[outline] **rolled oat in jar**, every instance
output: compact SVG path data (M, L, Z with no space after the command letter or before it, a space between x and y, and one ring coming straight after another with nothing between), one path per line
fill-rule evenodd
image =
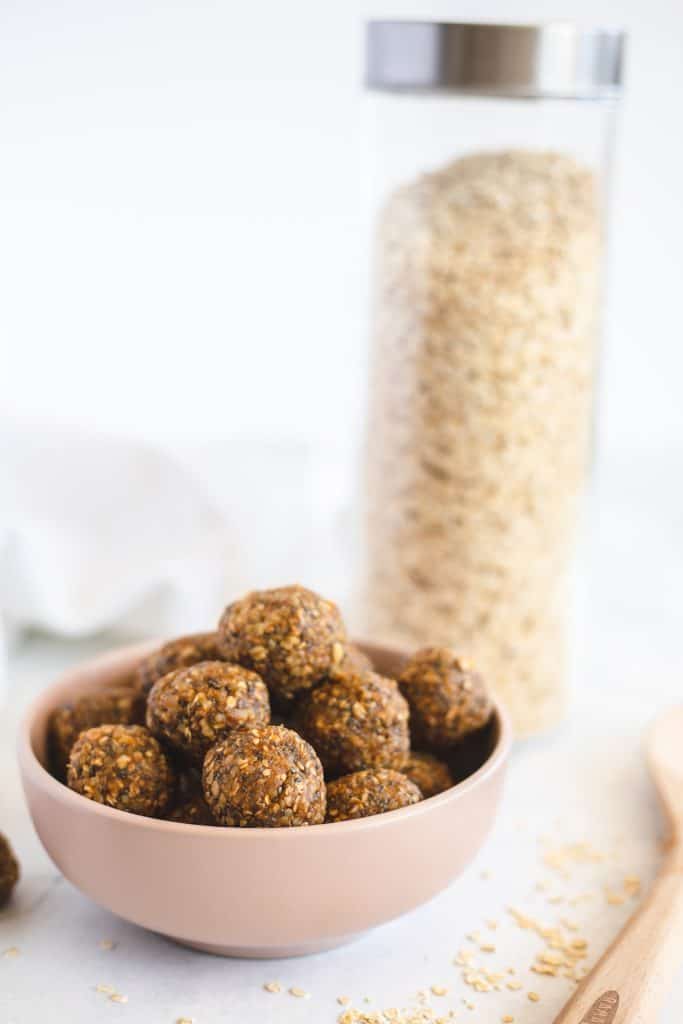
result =
M368 82L376 91L378 160L371 374L366 476L366 556L362 608L363 629L373 640L405 647L447 646L467 656L508 706L519 734L534 732L553 722L563 709L569 583L581 497L590 455L598 337L607 110L620 82L620 36L567 31L578 47L603 37L605 66L598 59L585 80L573 69L552 66L556 28L398 23L371 23L368 40ZM546 77L538 80L538 66L523 55L547 51Z

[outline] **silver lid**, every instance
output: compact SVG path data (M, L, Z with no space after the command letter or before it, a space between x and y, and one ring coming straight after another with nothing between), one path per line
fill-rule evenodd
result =
M536 26L408 21L372 21L367 24L366 47L366 83L370 88L384 90L447 90L477 95L491 95L515 98L600 99L617 96L621 90L625 34L619 31L583 29L571 23L555 22Z

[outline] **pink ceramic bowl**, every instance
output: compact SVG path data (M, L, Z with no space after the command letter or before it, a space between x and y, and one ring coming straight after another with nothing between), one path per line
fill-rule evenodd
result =
M62 702L118 681L151 646L147 644L110 653L71 671L44 692L29 711L20 734L19 757L23 783L33 822L46 851L65 876L88 897L125 919L200 950L225 955L269 958L305 954L332 948L431 899L459 875L476 854L490 829L499 801L511 733L504 713L497 707L484 763L475 773L450 790L410 807L370 818L304 828L246 829L186 825L132 815L91 802L55 780L45 769L46 725L50 710ZM378 669L391 675L402 660L396 651L365 646Z

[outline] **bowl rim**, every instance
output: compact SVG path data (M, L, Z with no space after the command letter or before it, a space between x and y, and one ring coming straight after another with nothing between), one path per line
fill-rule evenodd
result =
M510 719L504 707L497 698L493 698L493 714L497 720L498 734L493 749L482 765L471 775L440 793L411 805L368 817L335 822L279 828L257 827L251 828L190 824L135 814L101 804L75 792L52 775L39 760L33 748L31 736L37 714L42 713L46 697L77 675L85 675L98 669L144 655L158 645L159 641L147 642L112 648L65 671L33 698L24 714L18 731L17 754L22 777L27 777L50 798L105 818L128 827L215 839L250 841L266 836L280 842L294 841L303 835L317 837L371 830L411 817L417 818L437 807L458 799L461 795L482 784L503 765L509 756L513 737ZM398 652L397 648L382 645L382 649ZM380 649L380 645L367 643L369 647Z

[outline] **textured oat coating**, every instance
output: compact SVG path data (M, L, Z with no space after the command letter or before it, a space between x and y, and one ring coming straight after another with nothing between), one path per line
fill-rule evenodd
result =
M440 760L430 753L411 751L402 771L420 790L425 799L451 788L455 783L447 764Z
M328 778L370 768L401 768L409 752L408 705L400 693L396 682L372 672L347 675L337 680L331 680L317 687L301 701L295 719L295 728L311 743L321 760Z
M389 769L361 771L346 775L327 784L327 822L333 822L377 815L419 802L423 798L420 789L405 774Z
M321 824L325 817L326 799L322 767L314 750L297 733L283 726L267 726L234 732L208 751L204 762L203 785L205 798L219 825L245 827L284 827Z
M224 658L252 669L262 676L274 696L285 702L310 689L328 674L344 658L345 627L337 606L302 586L294 585L270 590L255 591L227 607L219 624Z
M270 722L270 710L268 692L263 680L255 673L238 665L217 661L208 661L169 673L155 683L148 697L146 723L151 732L191 758L201 759L209 748L233 729L264 725Z
M16 884L19 878L19 866L9 842L4 835L0 832L0 907L7 903Z
M107 724L143 724L145 712L144 700L131 687L119 686L96 693L85 695L73 702L59 707L51 713L48 726L48 739L49 761L52 772L63 781L66 776L66 768L72 746L82 731L97 726Z
M455 744L487 723L492 711L492 704L483 679L472 667L467 659L460 658L446 647L428 647L420 650L410 659L399 678L399 686L410 707L410 722L414 742L420 746L442 748Z
M72 749L67 772L67 785L76 792L99 803L132 813L153 817L162 815L171 801L174 787L174 775L169 761L158 742L144 726L103 725L83 732Z
M170 672L180 668L189 667L203 661L222 660L222 651L220 638L217 632L207 632L183 636L168 642L158 650L149 655L138 665L135 675L134 684L138 692L146 698L155 682Z

